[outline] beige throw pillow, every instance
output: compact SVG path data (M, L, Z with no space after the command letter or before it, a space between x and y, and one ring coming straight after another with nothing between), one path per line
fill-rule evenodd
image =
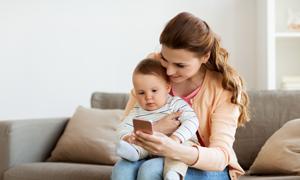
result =
M118 140L116 130L124 110L109 110L93 109L89 109L79 106L73 116L69 121L63 134L60 138L48 161L76 162L81 163L88 163L103 164L112 165L119 159L115 152L115 147Z
M294 120L288 121L285 125L275 132L266 142L258 154L254 162L250 168L249 173L252 174L293 174L300 175L300 119L296 119Z

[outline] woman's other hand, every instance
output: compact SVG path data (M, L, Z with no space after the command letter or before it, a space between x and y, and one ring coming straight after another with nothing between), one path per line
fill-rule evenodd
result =
M154 131L155 131L168 135L168 136L172 134L180 125L180 121L178 119L182 112L175 112L173 113L172 113L153 123L153 127Z

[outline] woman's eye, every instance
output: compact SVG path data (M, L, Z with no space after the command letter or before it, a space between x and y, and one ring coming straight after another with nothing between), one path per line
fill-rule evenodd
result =
M181 64L176 64L176 66L180 68L184 68L185 66Z

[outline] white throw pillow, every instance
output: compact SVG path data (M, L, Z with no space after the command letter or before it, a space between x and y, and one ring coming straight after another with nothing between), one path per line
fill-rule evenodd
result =
M300 119L296 119L294 120L288 121L285 125L275 132L266 142L258 154L254 162L250 168L249 171L250 174L289 174L300 175Z
M79 163L87 163L104 164L113 165L119 158L115 153L115 147L118 140L116 131L121 119L123 114L123 110L112 110L90 109L79 106L73 116L69 121L63 134L60 138L48 161L76 162Z

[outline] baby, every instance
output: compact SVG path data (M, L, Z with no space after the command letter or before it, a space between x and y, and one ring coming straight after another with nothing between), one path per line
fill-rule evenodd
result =
M152 122L158 121L167 115L173 112L182 112L178 119L181 123L180 127L169 137L181 143L187 143L189 141L197 142L196 134L199 124L197 116L189 104L179 97L169 95L171 87L165 68L162 67L159 61L151 59L145 59L138 64L133 73L133 79L134 93L138 103L136 105L120 125L118 131L121 140L118 144L117 149L117 154L124 159L131 161L136 161L148 157L149 153L141 147L131 143L131 139L133 131L133 119L140 119ZM175 180L185 176L188 166L181 162L169 159L165 159L164 172L164 179L170 179Z

